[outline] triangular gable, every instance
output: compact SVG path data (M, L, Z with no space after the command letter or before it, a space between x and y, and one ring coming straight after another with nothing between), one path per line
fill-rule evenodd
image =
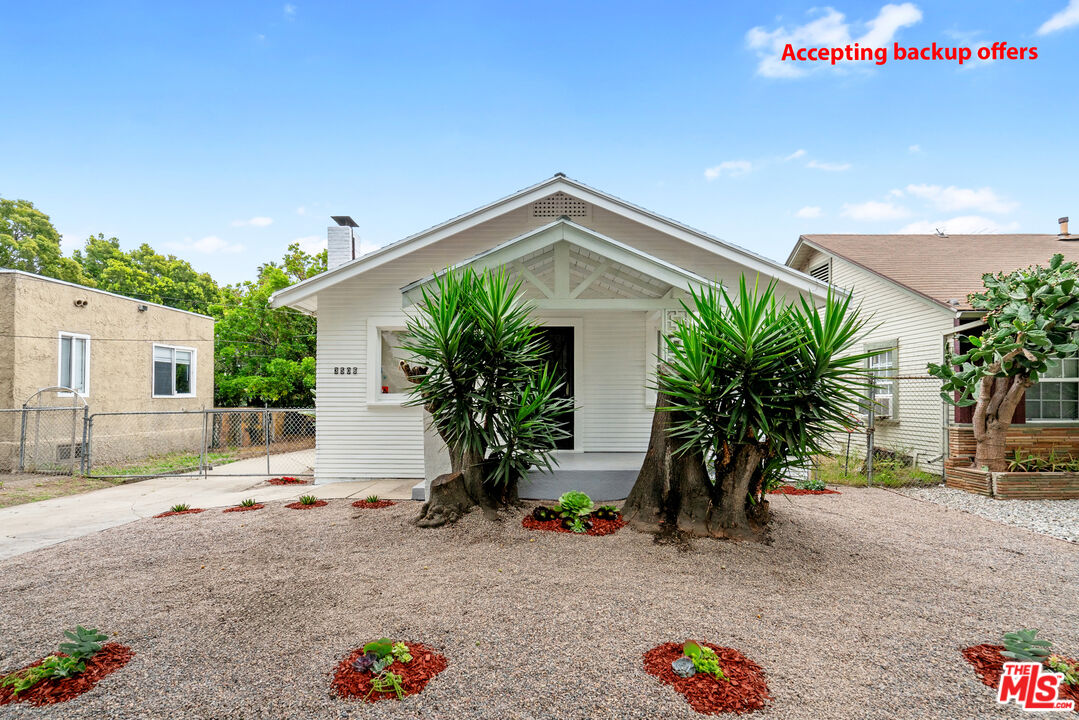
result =
M454 269L469 267L480 269L503 267L523 283L528 298L539 308L621 307L639 309L678 308L678 296L691 289L708 283L705 278L566 219L559 219L508 241L455 265ZM411 283L401 289L406 307L419 299L421 288L430 284L446 270Z
M747 273L757 273L776 278L793 287L816 297L823 297L827 291L827 286L800 272L744 249L558 174L549 179L494 202L364 255L276 293L271 300L272 307L290 306L307 311L316 309L315 297L319 291L372 270L382 265L517 209L560 193L622 216L657 231L725 258L745 268Z

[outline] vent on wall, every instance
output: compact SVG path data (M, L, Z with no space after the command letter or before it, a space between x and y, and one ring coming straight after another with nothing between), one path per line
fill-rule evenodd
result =
M814 278L825 283L830 283L830 263L826 262L811 269L810 268L809 274Z
M559 217L563 216L576 217L589 217L589 205L585 202L561 192L558 192L533 203L533 217Z

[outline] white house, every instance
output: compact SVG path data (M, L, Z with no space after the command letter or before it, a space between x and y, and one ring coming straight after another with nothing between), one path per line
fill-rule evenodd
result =
M740 275L776 282L783 295L823 297L827 285L802 273L560 175L357 258L351 218L334 218L340 225L328 228L328 271L276 293L272 306L288 306L317 316L317 480L431 477L442 469L438 449L429 435L426 460L422 409L402 406L408 386L398 367L400 338L408 309L421 286L449 266L506 267L535 306L535 318L543 324L578 405L572 420L572 438L558 454L562 473L588 468L582 480L604 472L636 474L648 442L654 399L646 389L661 334L689 288L712 280L736 285Z
M801 235L787 261L788 266L853 292L854 300L871 319L864 349L885 349L873 362L882 375L878 392L880 415L875 434L875 445L917 460L920 467L940 473L945 457L967 462L974 450L970 408L955 408L940 399L940 381L927 375L927 363L941 363L945 345L968 332L981 333L981 313L973 311L967 296L983 289L982 274L1048 264L1053 255L1060 252L1068 260L1079 261L1079 236L1067 232L1067 218L1063 218L1060 234L896 235ZM1075 359L1066 359L1027 392L1025 403L1019 406L1008 440L1010 448L1038 454L1079 455L1079 366ZM864 444L864 434L856 442Z

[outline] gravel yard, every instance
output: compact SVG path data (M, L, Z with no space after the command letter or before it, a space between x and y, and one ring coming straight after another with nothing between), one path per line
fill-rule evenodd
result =
M0 562L0 668L13 669L55 648L63 629L80 623L106 630L138 653L131 663L73 702L44 708L0 706L2 718L198 718L202 719L477 718L698 718L681 697L642 670L642 652L664 642L695 638L735 647L765 667L774 701L758 718L947 718L1026 717L1014 707L1001 708L958 654L963 646L996 640L1003 630L1036 626L1063 650L1079 655L1079 608L1076 604L1079 547L886 491L844 488L843 495L776 497L773 545L696 540L689 547L661 544L628 529L604 538L526 531L517 515L493 524L474 513L451 529L420 531L407 524L419 507L407 502L383 510L356 510L343 501L303 513L274 504L251 514L211 512L133 523ZM383 635L430 644L449 658L449 667L418 696L369 706L330 698L327 687L336 662L362 643Z
M994 521L1011 525L1079 544L1079 500L998 500L939 485L921 488L914 487L898 489L896 491L912 497L981 516Z

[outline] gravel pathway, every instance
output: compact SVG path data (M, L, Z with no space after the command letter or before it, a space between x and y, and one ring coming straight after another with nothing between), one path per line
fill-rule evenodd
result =
M972 513L997 522L1011 525L1079 544L1079 500L999 500L940 485L931 487L897 489L896 492L965 512Z
M958 655L963 646L994 640L1008 628L1037 627L1065 651L1079 652L1079 607L1075 603L1079 547L882 490L846 488L841 495L785 497L771 501L776 518L772 545L695 540L688 546L666 545L628 529L604 538L525 531L516 515L494 524L474 513L450 529L421 531L408 524L419 508L408 502L383 510L355 510L342 501L302 513L274 504L252 514L214 512L137 522L0 562L0 668L16 668L54 648L63 629L79 623L107 630L138 653L129 665L71 703L49 707L0 706L0 717L109 720L114 718L283 719L617 719L698 717L678 694L643 672L642 653L663 642L697 638L737 648L765 668L775 701L758 718L943 718L1026 717L1019 709L1001 707ZM364 642L382 635L424 642L443 651L451 665L418 696L367 706L331 698L327 686L336 661Z

